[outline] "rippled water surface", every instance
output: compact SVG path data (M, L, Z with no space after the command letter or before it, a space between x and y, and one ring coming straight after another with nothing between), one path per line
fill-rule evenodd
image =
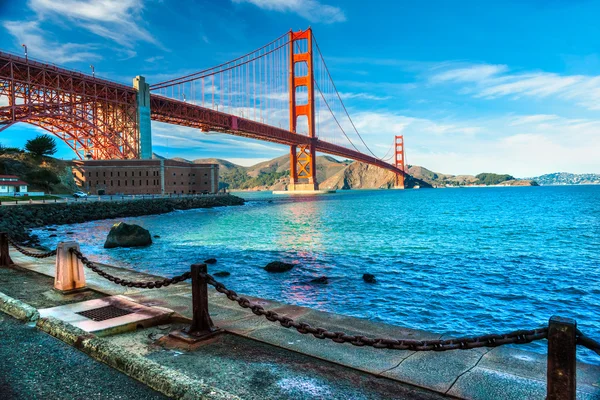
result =
M124 219L131 223L138 223L161 237L149 248L105 250L102 246L113 220L58 227L58 232L36 231L46 245L54 244L57 238L48 238L50 232L64 238L67 231L74 231L72 238L80 242L84 253L99 261L168 276L186 271L191 264L213 256L219 260L209 271L230 271L232 276L220 279L228 286L241 293L444 334L476 334L533 327L546 323L551 314L575 318L581 330L600 339L600 186L572 186L568 187L529 187L383 191L353 191L308 198L275 197L269 193L242 193L248 201L246 206L201 210L181 211L163 215ZM274 259L298 263L292 271L281 274L268 274L260 268ZM600 365L600 358L580 351L583 360ZM375 274L378 284L363 283L362 273ZM330 284L311 284L309 280L325 275L330 278ZM543 345L529 347L542 352Z

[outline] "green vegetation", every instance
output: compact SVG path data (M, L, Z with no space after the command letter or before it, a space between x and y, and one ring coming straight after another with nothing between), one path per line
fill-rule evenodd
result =
M515 178L513 176L506 174L483 173L476 175L476 177L480 184L491 185L496 185L503 182L510 180L514 180Z
M0 155L3 154L19 153L23 153L23 150L19 148L13 147L7 147L3 145L0 142Z
M25 149L37 158L41 158L43 156L50 156L56 153L57 149L55 139L48 135L44 134L36 136L36 138L28 140L25 145Z
M55 185L60 183L61 181L56 173L48 169L38 169L27 172L25 176L25 180L31 185L37 187L43 188L45 192L51 191L51 185Z
M235 168L223 174L220 178L220 188L239 189L247 189L259 186L270 186L272 185L282 178L289 175L289 171L279 172L274 171L272 172L261 172L258 176L254 177L249 176L245 171L239 168Z

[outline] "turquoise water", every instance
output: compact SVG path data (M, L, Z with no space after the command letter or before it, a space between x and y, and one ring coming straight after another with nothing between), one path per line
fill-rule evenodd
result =
M99 221L71 226L60 226L58 232L36 232L47 245L55 244L48 234L74 231L72 237L81 243L83 252L100 261L169 276L188 270L190 264L215 256L219 261L210 271L230 271L232 276L220 279L229 287L242 293L398 325L452 335L470 335L535 327L545 324L551 315L575 318L582 330L592 337L600 338L600 186L572 186L568 187L531 187L416 190L349 191L325 196L302 198L281 197L262 192L239 194L250 201L243 207L182 211L164 215L125 219L140 224L161 237L150 248L105 250L101 247L113 221ZM260 268L273 259L298 264L292 271L281 274L268 274ZM600 364L600 357L582 351L580 357L586 361ZM378 284L364 283L361 275L367 272L376 275ZM330 278L330 284L312 284L309 280L324 275ZM543 352L543 343L528 348Z

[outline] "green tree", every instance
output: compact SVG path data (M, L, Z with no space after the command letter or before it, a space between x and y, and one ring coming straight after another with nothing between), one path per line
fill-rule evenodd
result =
M56 143L55 139L48 135L42 134L44 135L38 135L36 138L28 140L25 145L25 149L39 159L43 156L49 156L55 154L57 150Z
M27 173L25 178L30 185L43 188L48 193L51 189L51 185L60 183L59 177L53 172L49 170L45 169L39 169Z

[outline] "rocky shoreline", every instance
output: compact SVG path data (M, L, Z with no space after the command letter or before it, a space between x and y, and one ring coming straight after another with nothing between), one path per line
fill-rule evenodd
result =
M202 197L151 199L119 201L62 203L9 206L0 207L0 232L6 232L13 238L23 244L34 246L40 245L37 236L29 234L31 229L51 225L60 225L80 223L96 220L131 217L146 215L161 214L179 210L244 205L244 199L231 195L220 195L218 196Z

